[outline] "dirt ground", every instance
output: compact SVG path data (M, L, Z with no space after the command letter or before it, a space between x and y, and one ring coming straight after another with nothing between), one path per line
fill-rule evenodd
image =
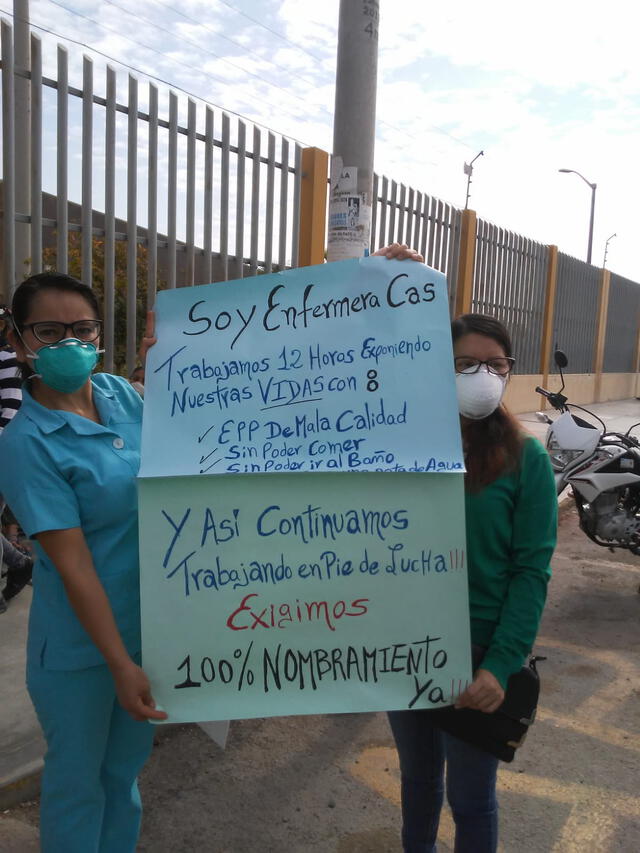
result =
M578 530L575 510L567 504L561 513L560 542L554 560L554 574L536 652L549 657L541 666L543 693L537 721L514 764L502 766L499 777L501 812L501 851L512 853L635 853L640 850L640 557L596 547ZM146 814L139 849L148 853L244 853L250 851L341 853L384 853L399 850L400 824L398 766L385 715L366 714L250 720L233 723L229 743L224 753L200 730L188 725L164 731L140 782ZM16 828L15 839L35 835L37 804L26 804L0 817ZM451 853L453 836L451 819L444 813L438 850ZM35 848L26 841L20 846L1 846L2 853L25 853Z

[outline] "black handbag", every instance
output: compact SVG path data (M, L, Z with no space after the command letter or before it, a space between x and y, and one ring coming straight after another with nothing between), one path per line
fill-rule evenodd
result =
M456 709L452 706L426 711L433 725L450 734L492 755L505 762L513 761L515 752L524 742L528 729L535 719L540 687L540 681L536 663L547 658L538 656L530 658L527 664L509 678L502 705L494 713L486 713L468 708ZM480 665L485 649L473 648L473 663L474 671Z

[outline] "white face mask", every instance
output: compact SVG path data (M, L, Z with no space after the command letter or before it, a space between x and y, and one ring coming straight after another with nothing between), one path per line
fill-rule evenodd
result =
M492 373L483 365L476 373L469 374L461 373L456 374L456 383L459 411L464 417L475 420L479 420L489 416L497 409L500 404L506 389L507 377Z

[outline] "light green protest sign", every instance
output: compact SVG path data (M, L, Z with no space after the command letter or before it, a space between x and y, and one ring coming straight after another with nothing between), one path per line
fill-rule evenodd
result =
M144 665L152 681L155 698L175 722L308 713L384 710L450 704L468 679L469 653L466 559L460 533L461 479L458 475L348 474L256 475L163 478L141 482L141 534L145 547L142 589Z

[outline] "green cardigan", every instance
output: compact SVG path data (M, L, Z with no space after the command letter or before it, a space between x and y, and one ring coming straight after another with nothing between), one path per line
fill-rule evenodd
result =
M493 673L504 688L510 675L519 670L534 643L546 597L547 585L551 575L550 559L556 544L557 528L557 498L554 478L548 455L538 440L528 436L523 443L521 462L518 470L501 477L477 493L466 495L466 526L472 642L489 647L481 666Z

